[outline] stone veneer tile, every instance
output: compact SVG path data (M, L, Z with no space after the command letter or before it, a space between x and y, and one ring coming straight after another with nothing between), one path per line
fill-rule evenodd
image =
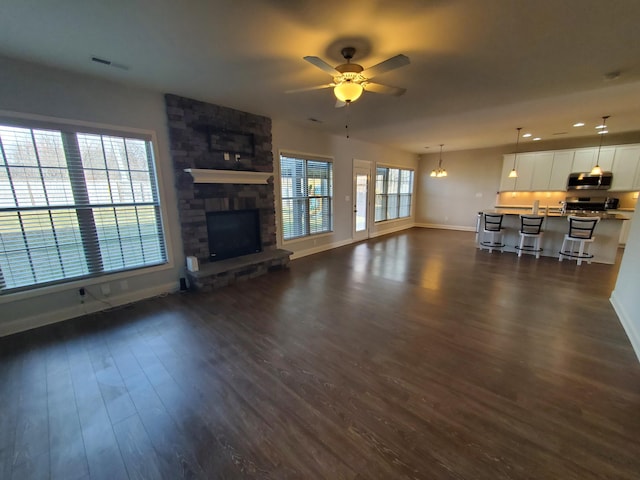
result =
M185 256L196 256L200 262L207 263L209 254L206 230L206 212L258 208L260 212L262 248L266 250L276 247L275 204L275 193L273 180L266 185L193 184L190 174L183 172L188 168L242 169L251 171L272 172L273 168L271 122L269 118L174 95L166 94L165 99L169 128L170 146L175 175L175 183L178 193L178 205ZM239 133L238 138L224 132L216 137L228 137L232 140L222 147L231 149L234 144L240 151L241 158L239 162L223 160L223 152L215 151L215 144L210 150L207 129ZM254 155L248 156L247 138L252 138ZM216 283L228 283L229 279L218 279Z

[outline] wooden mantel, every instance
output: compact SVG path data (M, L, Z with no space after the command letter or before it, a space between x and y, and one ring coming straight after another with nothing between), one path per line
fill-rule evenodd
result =
M273 176L273 172L258 172L250 171L228 170L202 169L184 169L184 171L192 175L194 183L233 184L267 184L270 177Z

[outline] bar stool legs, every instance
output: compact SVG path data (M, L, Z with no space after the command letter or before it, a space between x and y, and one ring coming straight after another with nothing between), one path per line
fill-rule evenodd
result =
M589 265L594 255L588 252L588 246L595 241L593 234L596 225L600 219L599 217L590 217L568 216L569 226L569 232L565 235L559 256L560 263L565 258L577 260L577 265L581 265L582 260L586 260ZM576 243L578 244L576 251Z
M519 231L520 239L519 246L515 247L518 251L518 257L521 257L523 252L528 253L535 254L537 260L540 258L540 253L542 250L540 243L542 236L542 224L544 220L544 217L539 215L520 215L521 226ZM532 242L528 242L529 239Z
M502 214L494 214L484 213L484 225L482 239L479 245L480 249L487 248L491 254L494 249L498 250L502 253L505 246L503 239L503 230L502 226L503 216Z

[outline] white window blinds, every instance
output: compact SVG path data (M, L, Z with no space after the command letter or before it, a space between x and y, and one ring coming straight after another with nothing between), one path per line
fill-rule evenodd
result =
M375 222L408 217L411 215L411 206L413 187L413 170L383 167L377 167L376 172L375 216Z
M332 230L332 197L333 187L332 166L331 162L281 155L280 159L282 206L282 217L283 239L287 240L330 231Z
M163 234L151 143L146 139L75 131L30 128L22 126L0 125L0 294L89 276L165 263L167 259Z

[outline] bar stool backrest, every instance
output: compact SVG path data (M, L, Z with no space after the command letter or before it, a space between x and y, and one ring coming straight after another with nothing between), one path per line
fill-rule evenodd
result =
M541 231L544 218L543 216L535 215L520 215L521 224L520 233L527 234L535 235L539 235Z
M596 225L600 221L600 217L588 217L568 216L569 226L569 231L568 235L570 238L583 239L591 239Z
M484 213L484 227L485 231L489 231L498 232L501 230L501 226L503 219L503 214L490 214Z

